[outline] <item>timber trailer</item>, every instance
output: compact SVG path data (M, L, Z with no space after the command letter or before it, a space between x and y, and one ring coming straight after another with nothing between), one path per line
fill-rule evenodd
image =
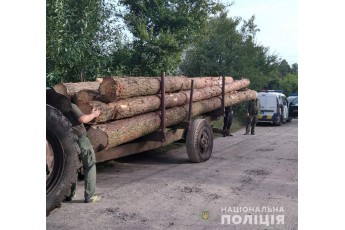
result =
M77 171L81 166L78 156L80 150L77 142L78 138L71 127L77 123L72 113L72 108L70 100L65 96L56 92L53 88L47 88L46 93L46 216L55 208L59 208L65 197L70 194L71 184L76 181ZM194 86L194 80L191 80L191 85L188 116L187 120L171 127L166 127L165 122L165 74L161 73L161 128L155 132L109 149L96 152L96 163L103 162L161 147L174 142L182 142L186 143L187 154L190 162L197 163L206 161L211 157L213 146L213 133L223 133L223 130L212 128L212 122L224 115L224 95L225 77L222 77L222 87L221 108L192 118L192 106Z

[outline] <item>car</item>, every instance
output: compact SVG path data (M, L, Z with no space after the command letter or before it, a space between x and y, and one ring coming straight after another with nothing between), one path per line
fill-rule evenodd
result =
M294 96L289 95L291 96L287 97L288 103L289 103L293 100L299 96L292 95Z
M288 97L289 105L289 118L298 118L298 96L290 96L292 97Z
M258 122L270 122L276 125L281 126L285 121L290 122L288 107L288 102L286 97L283 93L275 91L266 91L262 92L258 92L258 98L260 101L261 106L260 107L260 113L258 117Z

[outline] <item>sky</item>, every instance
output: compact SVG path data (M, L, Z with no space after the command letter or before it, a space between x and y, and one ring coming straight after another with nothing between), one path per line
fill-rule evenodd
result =
M298 5L298 0L234 0L234 5L228 7L228 15L231 17L238 16L247 21L252 15L255 15L255 22L260 30L257 34L257 42L262 45L270 48L270 54L275 54L282 59L284 59L291 65L298 62L298 56L297 33L298 29L297 25ZM222 3L229 3L233 2L232 0L223 0Z

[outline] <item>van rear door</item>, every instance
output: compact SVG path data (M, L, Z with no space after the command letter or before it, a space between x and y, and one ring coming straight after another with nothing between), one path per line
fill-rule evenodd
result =
M275 95L265 94L259 94L258 97L260 101L261 106L260 108L259 121L271 121L274 113L276 112L277 108L277 99Z
M267 113L265 112L273 113L275 112L277 105L277 100L275 95L263 94L261 95L258 96L258 97L260 101L261 107L260 106L261 113Z

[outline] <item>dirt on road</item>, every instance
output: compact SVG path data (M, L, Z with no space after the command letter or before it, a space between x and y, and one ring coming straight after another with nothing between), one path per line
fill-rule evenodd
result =
M153 151L140 154L97 165L97 179L96 194L103 198L97 203L83 204L83 181L78 181L77 196L72 202L63 203L61 208L53 210L46 220L46 229L224 229L297 229L298 177L298 119L291 122L281 126L265 125L257 126L256 135L243 135L244 129L238 131L231 137L219 137L214 140L213 154L207 162L201 163L189 163L184 145L168 152Z

